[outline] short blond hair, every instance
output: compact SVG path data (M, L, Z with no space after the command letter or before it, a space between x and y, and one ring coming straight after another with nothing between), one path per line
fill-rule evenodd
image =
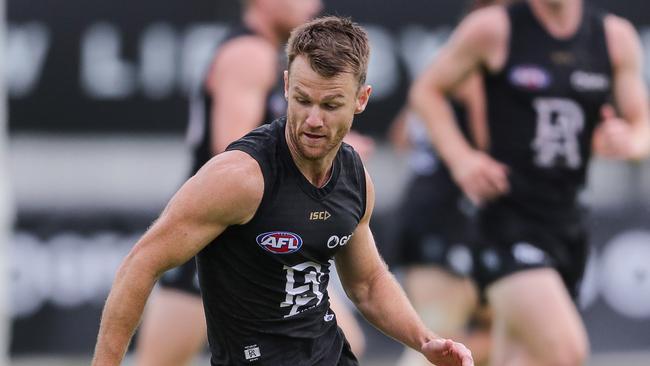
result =
M360 85L365 84L370 53L370 49L368 36L364 29L348 17L328 16L315 19L294 29L291 34L286 49L289 70L294 59L301 55L307 58L312 68L320 75L328 78L346 72L354 74Z

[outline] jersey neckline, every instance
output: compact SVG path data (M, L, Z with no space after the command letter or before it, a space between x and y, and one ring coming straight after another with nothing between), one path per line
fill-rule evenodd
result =
M528 2L525 1L519 5L525 7L527 15L532 23L536 27L550 40L558 44L570 45L580 38L584 30L587 15L587 4L583 3L581 7L580 20L577 27L573 33L566 37L558 37L552 34L546 27L541 20L541 19L536 16L532 8Z

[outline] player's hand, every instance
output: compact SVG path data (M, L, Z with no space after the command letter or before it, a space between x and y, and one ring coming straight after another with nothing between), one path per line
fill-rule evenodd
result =
M422 353L429 361L437 366L473 366L474 364L470 350L460 343L454 342L448 339L434 339L424 344L421 350Z
M628 159L633 156L634 150L634 138L631 126L624 120L616 116L614 108L610 105L604 105L601 109L601 116L602 120L594 132L592 143L593 151L600 156L612 159Z
M495 160L484 152L472 150L456 162L452 168L452 172L454 179L465 194L475 205L479 206L486 202L505 194L509 191L508 172L507 166Z
M373 138L366 136L352 130L345 136L344 140L347 144L351 145L360 156L365 163L374 153L375 145Z

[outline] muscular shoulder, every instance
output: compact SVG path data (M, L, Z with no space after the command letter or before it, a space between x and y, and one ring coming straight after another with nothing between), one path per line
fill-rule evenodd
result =
M258 83L263 86L269 86L274 84L277 76L278 56L278 50L270 43L259 36L251 35L239 37L228 42L221 47L210 70L210 74L208 77L208 86L220 84L212 84L218 80L222 83L230 79L237 81L240 84L248 81Z
M612 14L607 14L604 19L604 24L606 37L610 58L614 67L623 66L638 62L640 55L640 43L638 35L632 23L626 19Z
M502 35L504 31L507 31L509 21L506 7L498 5L490 6L474 11L465 17L462 23L476 32L492 37Z
M496 63L505 51L509 37L510 25L506 8L502 6L491 6L474 11L471 13L462 21L457 30L457 37L463 41L465 45L479 54L479 58L490 64Z
M277 54L278 50L269 42L260 36L252 35L247 35L236 38L224 44L219 53L220 61L227 63L240 63L256 65L260 63L263 65L274 64L277 62Z
M190 180L201 193L198 197L207 205L206 209L212 210L214 215L222 217L231 225L246 223L253 217L262 199L264 191L264 181L261 169L256 160L246 153L235 150L222 153L214 157L199 170Z

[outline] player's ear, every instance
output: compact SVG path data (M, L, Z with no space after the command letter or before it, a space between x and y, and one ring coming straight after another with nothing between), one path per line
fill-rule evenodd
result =
M284 86L284 94L285 100L288 100L288 87L289 89L288 82L289 82L288 79L289 75L288 74L288 70L286 70L283 72Z
M362 85L359 89L356 100L356 103L355 114L358 114L364 111L367 105L370 96L372 91L372 87L369 85Z

